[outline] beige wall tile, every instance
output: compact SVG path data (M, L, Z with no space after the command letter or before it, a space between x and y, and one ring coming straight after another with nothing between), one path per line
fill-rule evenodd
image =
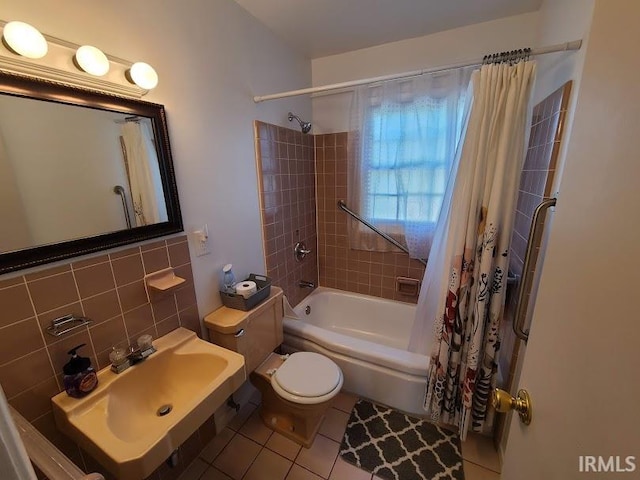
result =
M32 421L45 414L51 411L51 398L61 391L58 386L55 377L51 377L36 385L22 393L10 399L9 402L27 421Z
M177 314L176 301L175 297L172 293L162 298L156 300L152 303L152 307L155 321L158 322Z
M129 336L154 326L154 322L152 313L151 304L147 303L124 314L124 320Z
M81 298L89 297L115 288L113 276L110 263L106 262L73 271Z
M121 314L120 304L116 290L111 290L81 301L85 314L93 323L95 325Z
M155 249L147 251L143 251L142 256L145 274L149 274L169 267L169 260L166 246L161 248Z
M157 331L159 337L165 335L180 326L178 316L177 314L166 319L156 323L156 327Z
M119 286L125 285L133 282L137 280L141 280L144 276L144 272L141 255L137 254L117 259L112 261L113 271L116 283Z
M55 375L50 363L49 358L45 349L41 349L4 365L0 366L0 383L8 399L11 398L29 389Z
M32 299L37 313L42 313L66 305L79 301L75 280L71 272L56 275L29 282L28 287Z
M36 316L25 284L21 283L16 285L0 289L0 305L2 305L2 313L0 316L0 327L31 317Z
M122 315L117 315L119 316L103 322L95 326L91 326L89 330L92 340L94 348L96 352L102 352L105 350L109 350L113 347L127 340L124 321Z
M143 281L138 281L118 288L118 293L123 312L127 312L140 306L148 302L147 293Z
M44 347L44 342L38 322L35 318L20 321L0 329L0 364L4 364Z

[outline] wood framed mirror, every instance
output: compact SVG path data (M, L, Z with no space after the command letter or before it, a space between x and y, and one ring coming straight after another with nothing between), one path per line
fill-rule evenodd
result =
M164 106L156 104L73 87L29 77L0 72L0 274L179 232L183 228Z

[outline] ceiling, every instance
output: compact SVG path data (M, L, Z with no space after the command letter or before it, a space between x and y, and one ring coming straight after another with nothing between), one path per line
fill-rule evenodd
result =
M286 42L311 59L345 52L405 39L417 37L472 24L538 10L543 0L254 0L234 0Z

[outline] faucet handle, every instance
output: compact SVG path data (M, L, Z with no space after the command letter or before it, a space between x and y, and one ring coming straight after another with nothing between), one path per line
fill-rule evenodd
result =
M127 354L125 350L126 349L113 347L111 352L109 354L109 359L112 365L118 366L124 363L127 359Z
M296 260L300 262L304 259L306 255L311 254L312 250L307 248L304 242L297 242L294 247L294 256Z
M148 334L144 334L146 335L141 335L137 340L137 344L139 349L143 351L146 350L150 349L152 346L152 336Z

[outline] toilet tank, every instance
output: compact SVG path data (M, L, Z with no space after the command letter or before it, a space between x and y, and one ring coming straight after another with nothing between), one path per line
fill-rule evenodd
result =
M223 347L242 354L245 358L246 371L247 375L263 362L271 352L283 343L283 320L282 290L277 287L271 287L271 292L269 297L251 310L245 312L223 306L204 317L204 321L209 333L210 341Z

